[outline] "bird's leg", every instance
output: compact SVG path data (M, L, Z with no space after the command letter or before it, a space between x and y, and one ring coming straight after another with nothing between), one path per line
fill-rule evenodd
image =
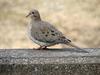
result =
M44 50L48 49L47 46L41 46L37 49L40 50Z
M47 46L43 46L42 49L44 50L48 49Z

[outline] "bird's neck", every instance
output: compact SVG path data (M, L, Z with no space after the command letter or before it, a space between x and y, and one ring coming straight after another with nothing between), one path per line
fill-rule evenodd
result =
M30 23L33 25L35 25L41 22L41 19L31 19Z
M31 19L32 24L33 23L37 23L41 21L41 19Z
M35 23L36 22L40 22L42 20L40 19L31 19L31 22Z

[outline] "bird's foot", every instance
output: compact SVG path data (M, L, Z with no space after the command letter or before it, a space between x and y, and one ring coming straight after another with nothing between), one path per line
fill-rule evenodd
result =
M40 46L40 47L36 49L38 50L47 50L48 49L47 46Z

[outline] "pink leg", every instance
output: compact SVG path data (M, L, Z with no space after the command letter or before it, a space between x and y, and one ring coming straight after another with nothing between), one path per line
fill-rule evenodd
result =
M44 50L48 49L47 46L41 46L37 49L40 50Z

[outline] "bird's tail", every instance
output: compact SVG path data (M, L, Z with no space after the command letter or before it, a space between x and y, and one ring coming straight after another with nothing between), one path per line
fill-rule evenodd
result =
M71 42L66 44L77 49L82 52L89 53L89 52L77 46Z

